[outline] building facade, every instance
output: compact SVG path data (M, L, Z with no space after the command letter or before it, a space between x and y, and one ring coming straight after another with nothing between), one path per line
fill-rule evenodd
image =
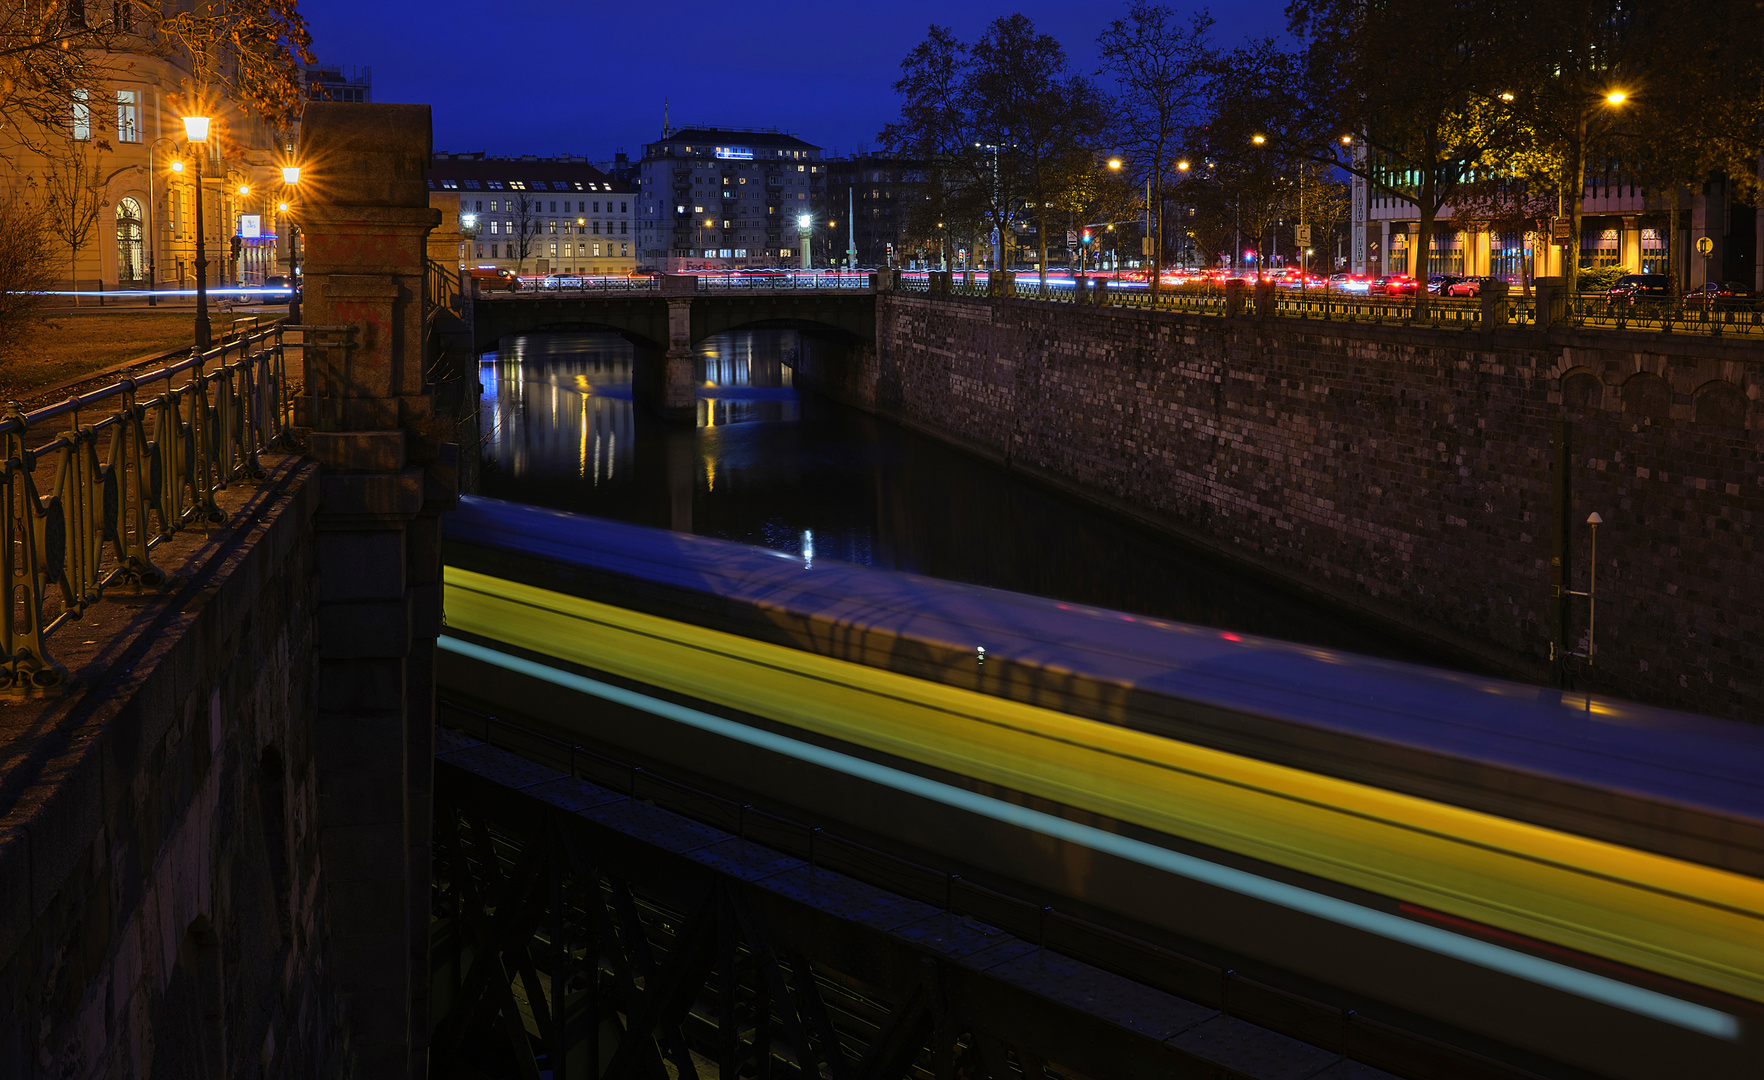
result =
M645 146L639 169L640 265L663 272L799 266L805 241L809 244L814 266L828 266L830 238L843 211L827 204L827 174L820 147L777 131L695 127L664 131L662 138Z
M1727 183L1717 180L1680 192L1675 230L1670 201L1660 193L1626 183L1620 174L1590 175L1581 209L1580 268L1620 267L1631 273L1677 273L1686 288L1696 288L1708 281L1737 282L1753 292L1764 292L1764 211L1734 198ZM1479 221L1448 206L1440 213L1425 261L1416 256L1419 215L1412 203L1382 194L1357 176L1353 183L1352 231L1353 271L1377 276L1388 274L1444 274L1503 278L1515 285L1539 276L1566 276L1566 247L1553 244L1547 217L1529 221ZM1698 253L1698 241L1707 237L1713 248L1707 257Z
M843 208L845 225L836 241L838 258L844 260L848 250L855 248L858 266L883 267L924 260L927 243L916 243L909 233L911 203L925 197L923 168L916 162L878 155L865 155L827 161L828 181L827 196L830 209L836 213Z
M202 108L211 118L206 144L188 144L183 119L187 111L180 87L191 79L187 69L157 54L143 38L133 50L126 34L107 52L109 79L84 91L69 106L65 124L45 131L21 116L0 126L0 194L19 198L48 221L58 290L83 292L194 288L197 199L201 199L209 284L260 284L267 274L287 272L289 216L298 214L298 190L283 185L281 167L294 162L297 132L271 130L260 119L223 98Z
M371 67L331 65L313 65L304 68L304 80L309 100L366 103L372 101L371 82Z
M457 209L464 231L470 236L462 262L466 265L510 269L521 275L627 275L635 269L638 237L634 222L638 194L630 180L616 177L580 157L493 157L480 153L436 153L432 159L430 177L431 203L446 212Z

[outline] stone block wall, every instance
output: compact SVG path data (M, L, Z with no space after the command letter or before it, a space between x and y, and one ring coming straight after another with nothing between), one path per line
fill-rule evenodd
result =
M221 494L234 522L220 529L187 531L155 550L155 561L176 576L173 589L134 597L125 588L49 639L74 678L66 695L0 702L0 1076L22 1080L97 1077L305 1077L345 1075L348 1035L333 979L321 882L312 690L317 569L312 518L318 508L316 467L288 457L272 467L268 481Z
M1486 333L1361 323L1191 316L1117 308L898 293L879 296L875 358L856 368L804 381L1200 545L1204 545L1433 644L1444 655L1521 678L1545 679L1549 644L1553 434L1557 419L1570 421L1573 588L1586 588L1590 551L1586 515L1599 512L1597 659L1575 684L1726 717L1756 715L1764 701L1764 595L1754 533L1764 510L1764 345L1706 337L1513 330ZM1573 637L1585 646L1585 602L1574 601Z

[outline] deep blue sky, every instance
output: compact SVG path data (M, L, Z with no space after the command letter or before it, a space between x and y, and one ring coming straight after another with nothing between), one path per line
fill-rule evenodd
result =
M514 3L453 0L305 0L300 4L322 63L371 67L375 101L432 103L436 149L511 154L578 154L601 160L624 148L635 158L659 133L665 96L673 123L776 127L843 154L873 144L878 131L898 113L892 88L901 61L933 22L950 25L962 40L974 40L992 18L1021 11L1063 43L1077 68L1096 70L1095 38L1111 19L1125 14L1127 0L975 3L971 0L896 0L880 3L773 0L769 3L638 0L603 5L547 0ZM1284 0L1228 0L1212 5L1218 41L1233 46L1246 36L1282 33ZM1184 15L1197 4L1165 0Z

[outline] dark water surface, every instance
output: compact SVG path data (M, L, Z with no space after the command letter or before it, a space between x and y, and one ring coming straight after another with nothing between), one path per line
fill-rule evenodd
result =
M543 334L508 340L504 352L483 357L484 495L759 545L812 559L835 559L1406 660L1430 659L1398 639L1377 633L1209 556L1139 528L935 441L793 387L794 330L727 333L702 344L694 366L699 393L696 427L666 425L634 405L631 394L632 346L614 334Z

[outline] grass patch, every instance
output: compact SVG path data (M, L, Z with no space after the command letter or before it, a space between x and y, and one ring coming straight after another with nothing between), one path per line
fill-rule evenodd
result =
M131 311L58 314L42 317L0 361L0 400L15 400L41 389L148 354L191 346L193 330L193 312L147 312ZM216 333L225 332L225 319L218 319Z

